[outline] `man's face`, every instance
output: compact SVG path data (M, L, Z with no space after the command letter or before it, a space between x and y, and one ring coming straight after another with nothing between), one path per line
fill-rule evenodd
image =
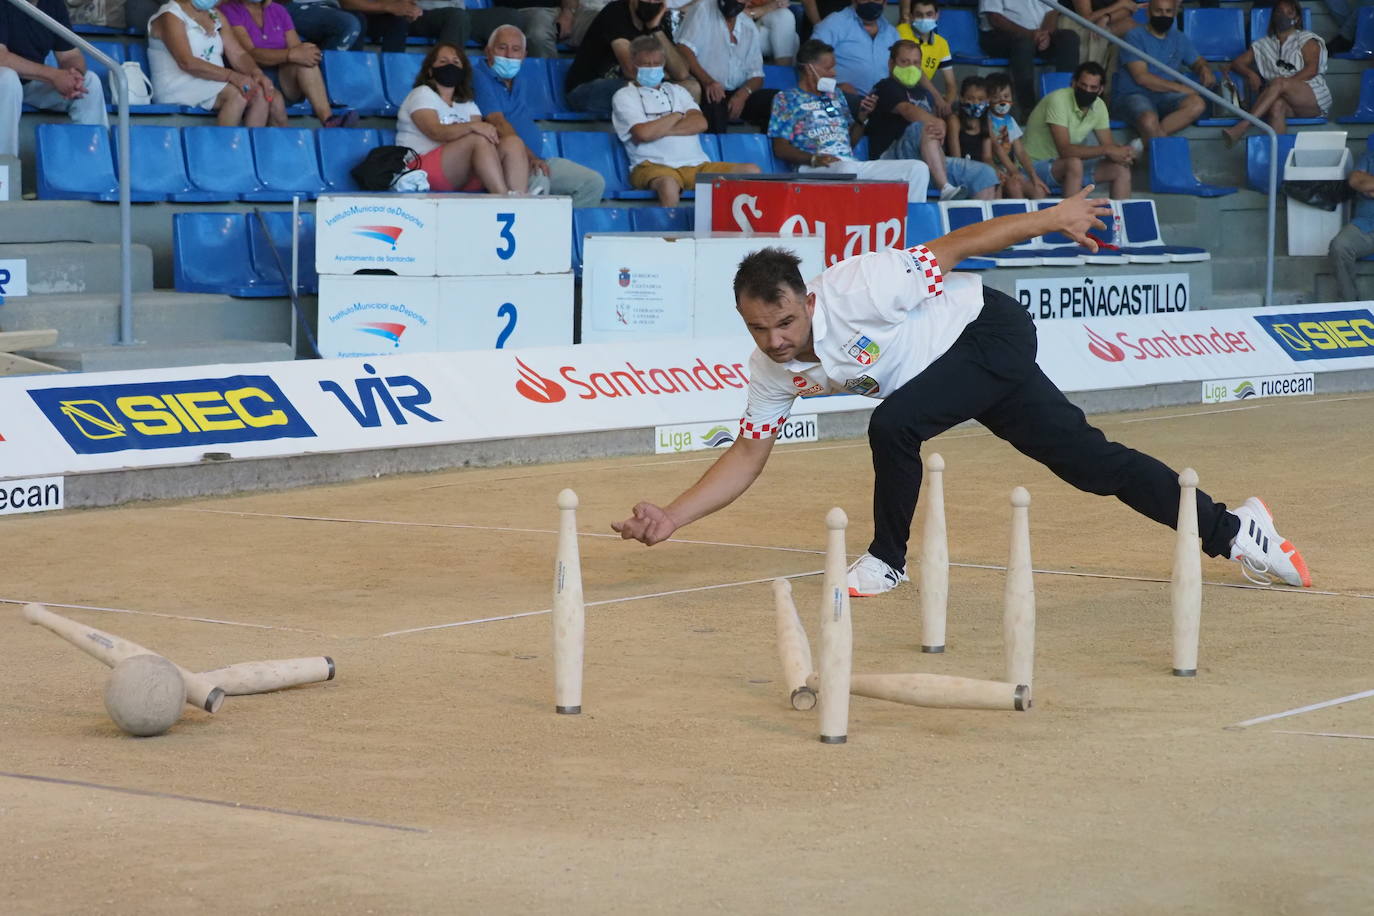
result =
M743 296L737 303L737 308L758 348L774 362L783 363L796 359L800 353L810 349L812 344L812 317L815 305L814 294L801 295L787 287L781 287L779 301L773 302Z
M522 36L518 31L508 28L502 28L496 34L486 52L486 57L488 64L492 63L495 57L504 57L517 60L523 60L526 56L525 42Z
M1172 19L1176 16L1178 4L1176 0L1152 0L1149 4L1149 15L1151 18L1156 17L1168 17Z
M912 6L912 16L914 20L931 19L938 20L939 16L939 12L933 5L925 3L917 3Z
M1095 74L1083 73L1073 82L1073 87L1096 95L1100 94L1102 87L1102 79Z
M824 77L835 77L835 56L831 53L826 53L809 65L817 79Z
M900 67L919 66L921 63L921 54L919 49L911 48L902 48L898 52L895 58L891 60L889 72L893 69Z

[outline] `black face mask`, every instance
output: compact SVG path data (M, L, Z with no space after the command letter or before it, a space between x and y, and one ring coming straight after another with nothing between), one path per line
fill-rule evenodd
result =
M431 68L432 79L439 85L446 88L454 88L461 80L463 68L456 64L445 64Z
M1277 33L1287 31L1294 28L1297 24L1297 21L1286 16L1274 16L1272 22L1274 31Z
M1085 109L1091 106L1100 96L1096 93L1074 87L1073 91L1076 104L1080 109Z
M856 13L860 19L866 22L872 22L877 20L882 17L884 4L880 2L862 2L857 4L856 9Z
M642 2L637 5L636 14L641 22L647 23L653 20L663 10L663 3L650 3Z
M1155 33L1164 33L1171 30L1174 22L1174 18L1169 16L1151 16L1149 19L1149 26Z
M744 8L745 4L739 0L718 0L718 7L724 18L729 19L738 15Z

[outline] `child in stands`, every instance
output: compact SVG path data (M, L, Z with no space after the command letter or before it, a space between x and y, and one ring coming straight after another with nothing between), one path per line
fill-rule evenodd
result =
M1004 198L1040 199L1049 195L1048 189L1035 173L1022 139L1023 131L1012 114L1013 96L1012 83L1009 74L998 72L986 77L985 84L990 107L988 118L994 162Z

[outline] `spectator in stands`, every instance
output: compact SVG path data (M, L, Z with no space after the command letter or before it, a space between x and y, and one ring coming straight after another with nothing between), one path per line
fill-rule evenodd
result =
M864 98L857 119L837 90L834 50L823 42L813 39L802 45L797 56L798 89L779 92L774 98L768 132L776 159L794 165L799 172L852 173L861 179L903 181L908 183L908 202L925 201L930 177L928 166L920 160L884 159L862 162L855 159L853 148L863 134L865 124L876 103L876 95Z
M217 111L220 126L265 126L270 116L274 124L284 124L286 119L282 96L229 29L223 29L220 15L214 10L215 0L168 0L148 22L148 55L154 103L183 105Z
M858 118L858 105L877 82L888 75L888 56L891 45L900 39L895 27L883 17L884 0L854 0L849 7L829 15L814 29L813 38L833 47L838 87L850 104L851 114Z
M793 14L788 0L747 0L744 13L753 20L759 29L761 50L764 57L772 60L774 64L791 66L800 43L797 28L797 19Z
M929 94L923 90L922 47L904 38L893 44L889 57L889 75L874 86L875 106L867 124L869 159L898 160L921 159L928 168L931 182L940 189L940 200L958 199L972 195L982 199L993 199L998 181L991 167L966 159L946 159L944 148L947 124L931 111Z
M426 54L411 92L407 95L397 115L397 145L411 148L421 155L421 167L428 177L431 191L475 191L484 189L490 193L527 192L530 162L524 143L513 133L503 138L493 125L484 121L479 107L473 102L472 73L463 51L452 46L438 43Z
M1035 172L1034 165L1022 141L1023 131L1013 115L1013 93L1011 79L1007 73L992 73L984 80L990 106L988 117L994 162L1003 197L1011 199L1039 199L1049 196L1048 188Z
M108 125L102 85L98 75L87 71L82 52L22 12L5 3L0 8L0 155L17 157L19 125L22 107L26 103L44 110L65 111L74 123ZM35 6L62 24L70 26L66 5L60 0L36 0ZM55 68L43 63L50 52L55 55Z
M680 86L663 82L665 54L656 36L644 35L631 42L631 53L637 79L616 92L613 98L613 126L625 148L630 164L630 182L633 188L654 190L663 206L677 206L682 189L693 187L698 172L759 173L755 164L710 162L697 136L708 128L706 119L688 92Z
M1135 0L1074 0L1070 3L1061 0L1066 7L1070 7L1080 16L1122 38L1139 24L1133 16L1139 5ZM1108 84L1118 69L1118 47L1103 37L1066 17L1060 17L1059 26L1079 37L1079 62L1093 61L1100 64L1108 75Z
M997 195L997 181L993 163L992 135L988 120L989 103L986 82L980 76L968 76L962 82L958 108L946 119L945 142L949 163L963 179L961 191L972 192L978 199L994 199ZM955 199L966 194L946 195L946 189L942 189L941 199Z
M520 18L521 28L525 37L527 54L531 57L554 58L559 56L558 42L568 40L572 35L575 14L579 5L577 0L498 0L497 5L515 10Z
M1361 0L1325 0L1329 15L1339 24L1337 33L1325 42L1329 54L1341 54L1353 50L1356 34L1359 9L1367 4Z
M743 0L698 0L685 12L679 31L677 46L691 74L701 88L701 109L711 133L725 133L731 120L746 120L760 129L765 129L771 108L771 93L762 93L763 77L763 60L759 30L749 16L743 14Z
M599 172L563 158L541 158L542 136L530 107L531 82L542 78L542 73L530 73L522 67L526 55L525 35L515 26L503 26L492 33L487 42L484 57L473 65L473 81L476 102L486 121L496 128L499 136L506 141L513 133L522 142L529 166L531 191L571 196L574 208L598 206L604 194L604 179Z
M631 42L639 36L650 36L659 42L665 56L665 79L683 84L695 98L699 95L699 86L690 77L686 64L672 40L667 6L660 0L613 0L601 10L579 46L574 60L565 77L565 90L568 103L574 110L587 112L602 118L610 118L612 98L627 80L634 80L636 75L630 49Z
M1035 173L1051 192L1067 197L1077 193L1085 183L1110 184L1112 199L1123 199L1130 196L1131 181L1130 168L1138 151L1134 147L1117 144L1111 134L1107 107L1100 97L1104 76L1101 66L1092 61L1077 66L1070 86L1047 94L1033 110L1026 127L1026 148L1034 164Z
M1356 261L1374 253L1374 152L1366 151L1355 170L1347 177L1348 184L1356 194L1352 221L1342 228L1332 240L1329 247L1329 255L1339 287L1341 299L1345 301L1360 301L1356 275Z
M365 18L367 36L379 44L384 53L405 53L408 36L431 38L462 50L470 37L483 43L497 27L507 24L519 24L520 17L514 10L498 7L467 10L463 0L342 0L344 7ZM356 47L361 48L361 39Z
M1245 79L1254 100L1249 109L1256 117L1265 119L1277 133L1286 133L1288 117L1326 117L1331 105L1332 97L1324 77L1327 67L1327 49L1322 39L1314 33L1301 29L1302 9L1297 0L1279 0L1273 5L1267 35L1255 42L1230 66ZM1249 123L1241 119L1236 126L1222 130L1222 138L1228 147L1234 145L1249 129Z
M929 110L939 118L948 117L952 110L952 100L956 97L957 88L949 44L946 39L938 34L939 7L935 0L902 0L902 8L913 18L898 25L897 30L901 39L914 42L920 50L921 88L927 96ZM941 74L941 85L937 87L934 81L937 73Z
M295 25L298 35L304 40L324 50L347 50L358 44L366 22L350 12L340 8L338 0L292 0L283 6Z
M1057 72L1071 72L1079 63L1079 42L1076 34L1058 27L1059 14L1039 0L979 0L980 24L980 46L987 55L1009 58L1017 102L1023 113L1031 110L1035 103L1034 73L1036 55L1048 57Z
M1156 137L1173 135L1196 122L1206 112L1206 103L1192 83L1178 82L1163 71L1130 53L1125 52L1112 89L1112 112L1116 118L1134 126L1145 143ZM1202 85L1210 89L1216 85L1216 78L1206 61L1197 52L1190 38L1176 27L1175 20L1178 10L1178 0L1149 0L1149 23L1137 26L1124 36L1127 43L1177 70L1191 68Z
M291 104L305 98L309 100L316 116L325 127L353 126L358 120L358 113L350 111L336 114L331 107L319 64L322 55L317 45L301 42L290 17L282 5L272 0L261 2L228 0L221 4L220 11L232 29L234 37L278 88L286 103ZM285 113L283 108L281 123L273 126L285 126Z

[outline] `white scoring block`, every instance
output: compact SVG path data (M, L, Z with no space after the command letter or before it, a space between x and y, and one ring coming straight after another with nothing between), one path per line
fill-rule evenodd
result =
M438 249L436 274L440 276L470 276L560 274L571 270L571 199L567 197L538 197L491 195L466 195L440 199L438 213Z
M565 273L522 276L439 278L440 323L438 349L444 351L565 345L573 344L573 274Z
M440 316L437 281L433 278L419 278L367 275L354 276L320 275L318 341L322 356L329 358L357 357L434 351L438 349Z
M326 195L319 196L316 206L316 269L319 274L353 274L362 269L385 269L401 276L434 276L436 272L437 235L436 230L438 199L429 195Z
M699 338L739 336L746 343L752 342L735 306L734 291L734 278L740 262L746 255L767 247L780 247L792 252L801 259L800 272L806 281L824 271L824 238L819 236L784 236L731 233L713 233L695 238L694 299L692 336Z

